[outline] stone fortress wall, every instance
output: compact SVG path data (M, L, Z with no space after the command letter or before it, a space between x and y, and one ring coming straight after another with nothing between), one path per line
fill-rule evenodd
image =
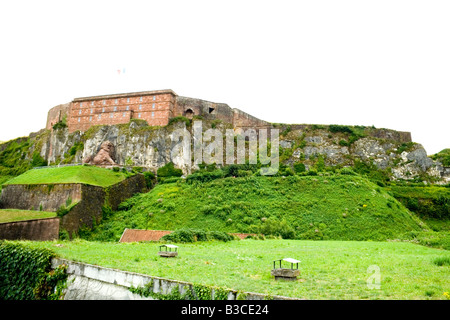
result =
M207 120L220 120L240 128L250 127L255 128L269 127L270 123L256 118L238 109L234 109L223 103L215 103L198 99L179 96L171 90L149 91L76 98L69 103L59 105L51 109L48 114L46 129L50 129L65 118L70 133L77 131L85 132L93 125L113 125L127 123L132 119L144 119L150 126L166 126L171 118L182 116L191 119L195 116Z

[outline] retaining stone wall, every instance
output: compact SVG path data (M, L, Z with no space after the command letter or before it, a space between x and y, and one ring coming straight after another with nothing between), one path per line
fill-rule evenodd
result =
M64 299L67 300L157 300L150 297L141 297L140 295L132 293L129 289L131 286L135 287L141 287L152 281L153 285L153 292L161 294L170 294L174 288L178 287L181 296L188 290L192 290L193 284L186 282L167 279L114 269L108 268L57 258L52 260L52 269L62 264L68 265L67 272L69 276L67 283L68 285ZM246 294L246 300L264 300L267 295L248 292L243 293ZM270 298L276 300L298 300L293 298L278 296L271 296ZM237 296L237 291L229 291L228 300L235 300Z
M44 241L50 241L55 240L59 238L59 226L60 222L59 218L48 218L46 219L38 219L32 220L3 223L0 224L0 239L9 240L21 240Z

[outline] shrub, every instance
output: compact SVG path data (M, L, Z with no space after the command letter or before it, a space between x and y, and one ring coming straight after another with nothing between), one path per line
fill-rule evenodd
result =
M296 173L301 173L306 171L306 168L304 164L300 162L298 162L294 164L294 169Z
M132 172L137 173L142 173L143 171L143 167L133 167L132 170Z
M294 230L284 219L280 221L272 218L267 218L264 222L260 227L258 232L265 235L269 235L280 236L285 239L291 239L295 237L295 232Z
M206 182L222 178L226 175L225 174L222 170L216 170L211 172L205 171L200 171L190 175L186 178L186 182L188 183L192 183L194 181Z
M39 300L58 299L62 292L56 288L61 288L61 282L65 282L67 278L64 267L59 268L53 272L51 269L51 259L55 256L53 252L47 249L32 249L20 244L16 244L5 242L0 242L0 298L6 300Z
M238 170L238 175L236 176L241 177L251 176L254 173L250 170Z
M322 155L320 155L319 154L318 159L315 165L315 166L318 172L322 172L325 171L325 163L324 159Z
M147 171L143 173L146 183L148 189L152 189L154 186L156 182L156 177L154 173L150 171Z
M240 173L242 176L246 176L250 175L255 172L259 169L258 165L252 164L234 164L223 167L224 176L227 177L232 177L232 176L236 177L240 177ZM250 170L251 174L249 174L248 170L249 172Z
M405 151L411 151L413 148L415 144L414 142L408 142L406 143L402 143L402 145L398 148L397 149L396 153L399 154L400 154Z
M77 152L77 151L82 150L84 149L84 145L83 142L78 142L76 143L70 148L69 153L71 156L75 156Z
M63 129L67 127L66 121L65 117L63 120L58 122L54 125L53 124L53 128L54 130Z
M47 166L48 164L46 160L42 158L38 152L35 152L33 155L31 165L31 167L36 167Z
M229 241L235 238L231 235L227 234L226 232L216 231L207 231L196 229L184 228L186 229L180 229L162 237L161 240L185 243L201 241L208 241L212 240L225 241Z
M349 167L345 167L339 170L339 172L340 174L345 175L358 175Z
M65 206L62 206L57 209L56 213L58 217L62 217L66 215L70 210Z
M353 131L350 127L343 125L329 125L329 131L335 133L339 132L344 133L348 133L352 134L353 132Z
M176 169L174 166L173 162L170 162L165 165L166 166L160 167L157 171L157 176L160 177L180 177L184 174L183 173L181 169Z

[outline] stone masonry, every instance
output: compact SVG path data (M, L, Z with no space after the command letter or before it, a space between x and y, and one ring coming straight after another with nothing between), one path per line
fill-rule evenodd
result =
M143 119L151 126L164 126L168 124L170 119L178 116L182 116L192 119L195 115L208 120L220 120L224 122L233 124L235 128L243 128L247 127L260 128L270 127L269 123L256 118L238 109L234 109L223 103L214 103L194 98L181 97L171 90L148 91L76 98L69 103L56 106L49 111L46 129L50 129L65 118L70 133L77 131L85 132L93 125L113 125L125 123L129 123L131 119Z

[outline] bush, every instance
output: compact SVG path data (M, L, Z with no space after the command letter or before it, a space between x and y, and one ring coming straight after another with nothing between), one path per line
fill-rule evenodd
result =
M180 177L184 174L183 173L181 169L176 169L174 166L173 162L169 162L164 166L158 169L157 172L157 176L160 177Z
M148 189L152 189L154 186L156 182L156 177L154 173L150 171L147 171L143 173L146 183Z
M344 125L329 125L329 131L335 133L339 132L344 133L348 133L352 134L353 132L352 128L349 127Z
M132 170L133 173L142 173L143 171L143 167L133 167Z
M295 172L298 173L302 173L306 171L306 168L304 164L300 162L298 162L293 165L294 167Z
M193 229L185 228L187 229L180 229L162 237L161 240L168 241L184 243L194 242L201 241L209 241L213 240L224 241L229 241L234 239L234 237L224 232L218 231L208 231Z
M39 153L35 152L33 155L31 165L31 167L38 167L47 166L48 164L46 160L41 157Z
M71 156L75 156L77 152L77 151L82 150L84 149L84 145L83 142L78 142L76 143L70 148L69 153Z
M20 244L16 244L5 242L0 242L0 297L4 300L41 300L58 299L61 293L60 288L62 287L61 282L65 282L67 278L64 267L59 268L53 272L51 269L51 259L56 255L48 249L32 249Z
M67 125L65 119L63 121L57 122L54 126L53 124L53 128L54 130L63 129L67 127Z
M345 175L357 175L352 169L348 167L345 167L339 170L339 172L340 174Z
M223 167L224 176L227 177L235 177L248 176L252 174L258 170L259 169L258 165L252 164L234 164Z
M57 209L56 213L58 217L62 217L66 215L70 211L66 206L62 206Z
M284 239L293 239L295 236L295 232L293 228L284 219L281 221L271 218L267 218L264 222L259 228L259 233L266 235L269 235L280 236Z
M194 181L206 182L222 178L226 175L225 174L222 170L216 170L211 172L207 171L200 171L190 175L186 178L186 182L188 183L192 183Z

